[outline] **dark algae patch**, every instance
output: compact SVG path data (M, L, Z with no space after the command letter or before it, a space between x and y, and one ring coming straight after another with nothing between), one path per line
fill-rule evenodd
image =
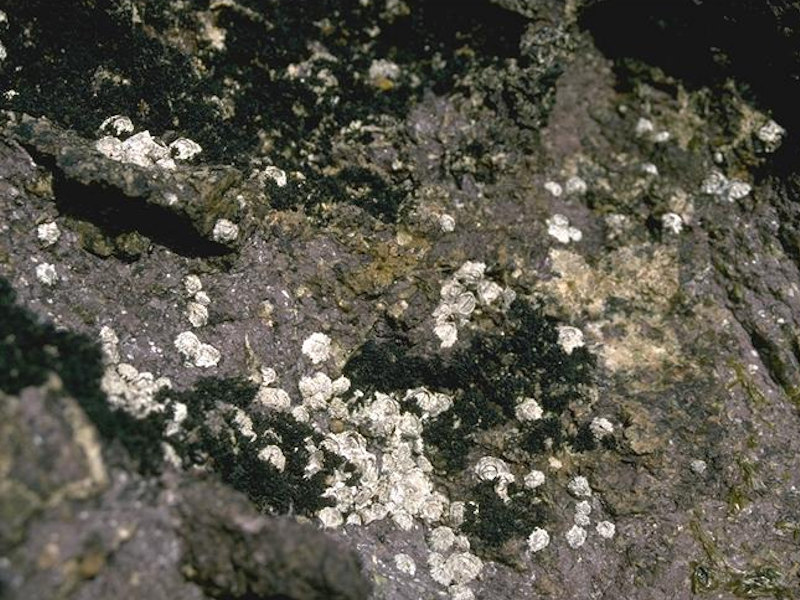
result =
M546 515L542 504L537 502L536 496L522 486L513 483L508 486L507 492L509 500L505 501L496 493L493 482L483 482L474 487L470 494L471 501L467 504L465 519L462 529L471 537L472 541L477 542L476 549L480 551L499 547L511 540L522 537L525 532L529 532L544 522Z
M325 468L312 475L307 475L305 470L311 456L305 445L307 438L319 442L321 438L308 426L298 422L289 415L262 408L253 408L251 404L257 388L248 382L234 379L208 379L200 380L193 389L180 392L163 390L160 399L186 404L187 416L181 427L181 432L170 441L186 467L209 468L218 473L224 482L245 493L261 511L277 514L291 512L310 515L333 502L320 496L326 488L325 480L334 468L342 465L342 459L323 450L325 461ZM266 445L277 445L282 451L287 463L282 471L257 455ZM252 429L256 437L244 432L236 418L245 408L252 423Z

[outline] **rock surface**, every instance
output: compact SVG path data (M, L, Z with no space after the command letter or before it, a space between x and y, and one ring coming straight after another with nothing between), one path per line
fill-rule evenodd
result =
M477 0L455 4L431 0L215 1L71 0L56 9L41 0L7 1L0 15L0 354L0 598L554 598L791 598L800 596L800 440L800 224L797 206L798 6L792 2L657 1L643 8L618 0Z

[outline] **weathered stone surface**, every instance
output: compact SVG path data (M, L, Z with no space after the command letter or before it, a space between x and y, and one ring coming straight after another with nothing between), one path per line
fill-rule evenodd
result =
M181 167L175 170L115 161L104 156L90 142L71 132L60 129L47 120L21 115L19 119L13 118L6 126L6 135L23 145L41 164L49 167L53 175L53 197L62 213L93 223L99 227L102 233L120 236L120 232L133 232L186 253L202 256L220 255L238 247L253 225L253 221L262 209L267 199L254 187L248 190L242 187L243 175L235 168L222 166L204 167ZM221 236L214 233L220 219L234 224L242 231L234 236Z
M355 553L309 525L302 525L290 519L265 517L257 513L242 495L207 484L191 484L181 492L182 503L179 509L183 517L180 532L186 548L183 569L188 578L201 584L205 592L214 597L235 598L270 597L351 599L356 600L369 597L370 587L363 576Z
M74 400L63 395L61 381L55 376L42 388L27 388L18 396L0 395L0 440L0 464L2 468L2 527L0 538L0 546L8 548L23 540L31 518L48 507L72 500L97 496L108 484L108 477L103 459L99 440L93 427Z
M76 0L63 12L46 12L44 2L10 2L0 38L8 54L0 78L10 90L0 155L0 273L18 293L2 296L13 322L0 322L0 345L18 365L27 348L39 348L24 387L44 385L41 373L54 370L99 431L110 486L47 508L30 477L2 488L9 518L0 531L16 545L0 554L5 588L22 597L109 598L135 579L141 597L318 597L431 598L608 598L791 597L798 595L798 425L800 289L796 162L796 2L656 2L640 8L622 1L320 2L108 3ZM132 127L164 141L195 140L203 151L174 169L130 165L99 154L100 126L111 115L128 115ZM54 533L60 534L58 569L36 567ZM142 209L137 218L98 209L108 196ZM20 397L21 375L0 363L7 398ZM136 534L121 543L110 520L139 523ZM325 529L323 534L271 516L289 513ZM288 579L267 566L278 563L303 567ZM17 455L36 462L36 450L14 441ZM62 33L87 23L86 43ZM35 324L34 313L70 334ZM71 344L85 365L64 360ZM52 444L71 444L64 428ZM84 475L64 469L69 482Z

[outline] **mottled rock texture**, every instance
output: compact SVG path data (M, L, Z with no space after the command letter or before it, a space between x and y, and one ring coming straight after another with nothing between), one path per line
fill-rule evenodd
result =
M790 1L622 0L356 0L284 1L6 0L0 12L0 598L110 598L497 598L794 598L800 596L800 344L800 225L797 198L800 5Z

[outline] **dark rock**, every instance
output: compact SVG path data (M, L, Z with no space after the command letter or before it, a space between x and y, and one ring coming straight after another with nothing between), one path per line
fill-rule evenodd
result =
M241 187L243 178L239 171L231 167L184 167L171 171L158 167L148 168L109 159L96 150L93 143L54 125L45 119L36 119L23 115L6 126L6 134L26 148L37 161L54 173L53 194L57 206L63 214L94 224L105 234L115 238L134 232L186 255L211 257L224 254L238 247L252 228L254 216L264 209L254 204L264 201ZM235 240L215 239L214 228L219 219L227 219L241 229ZM125 254L124 238L118 250Z
M356 554L310 525L300 524L288 518L267 518L256 512L244 496L212 483L195 483L182 488L179 511L182 516L180 534L185 544L184 572L189 579L198 583L206 593L215 598L278 598L359 600L369 597L371 587L363 572Z

